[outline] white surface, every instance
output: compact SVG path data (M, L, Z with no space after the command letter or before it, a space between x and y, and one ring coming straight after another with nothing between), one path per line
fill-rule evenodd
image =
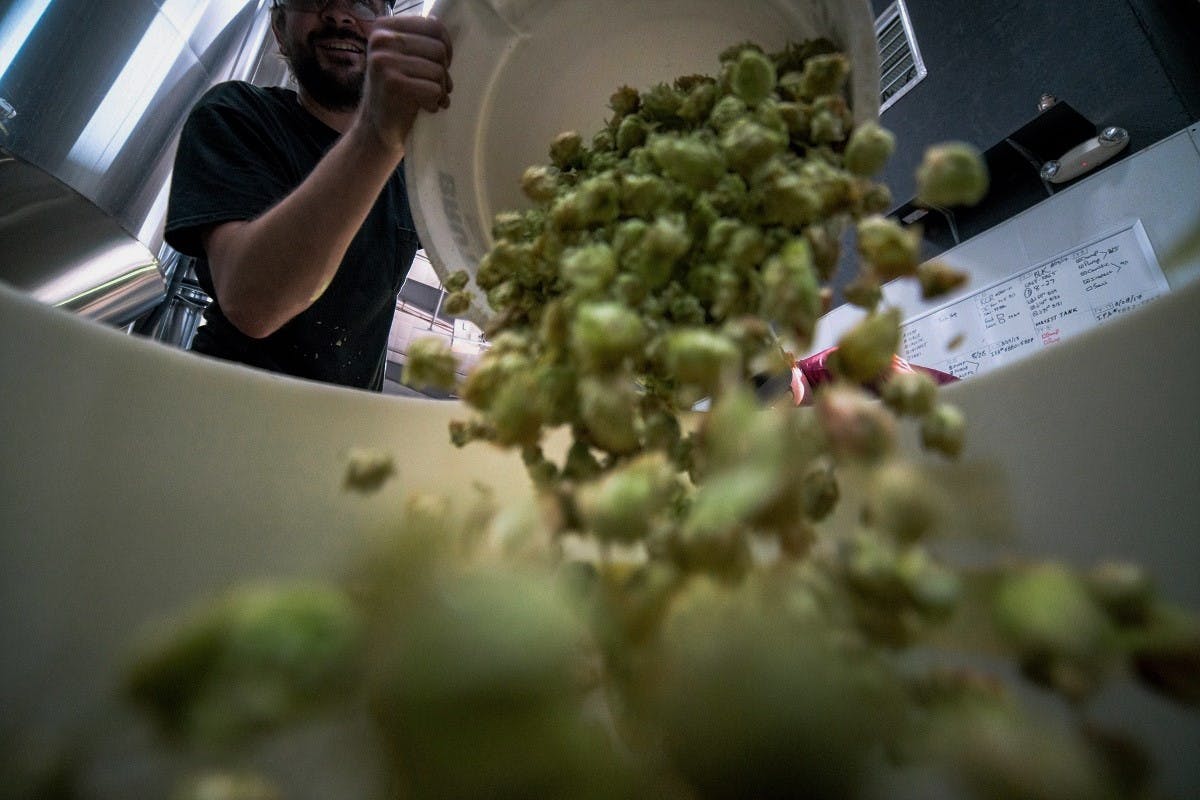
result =
M913 363L936 368L963 379L1014 362L1043 347L1049 347L1134 310L1168 292L1169 287L1146 236L1141 221L1083 244L1013 277L978 290L968 296L904 322L900 354Z
M878 109L878 57L871 10L865 0L757 0L733 4L722 0L594 0L586 3L567 0L441 0L429 11L447 25L456 47L452 69L456 87L449 110L419 117L410 139L405 167L415 222L431 262L442 277L460 268L473 274L479 260L491 247L491 223L497 213L529 206L518 185L525 167L547 162L550 140L564 130L578 130L587 140L605 123L610 95L624 84L641 90L688 73L716 73L719 53L735 43L754 40L768 50L781 49L787 42L826 36L842 46L854 60L851 99L858 119L874 118ZM481 296L477 306L487 308Z
M458 404L388 398L261 373L170 349L46 308L0 285L0 662L0 715L4 731L63 745L77 740L99 749L87 765L91 800L166 797L165 770L135 734L114 693L124 649L141 626L214 591L257 577L337 576L364 536L397 518L408 490L429 490L460 495L478 481L508 500L530 491L519 458L480 444L459 451L447 444L446 423L466 413ZM964 465L995 471L1005 484L1016 532L1011 551L1089 564L1108 558L1131 558L1148 566L1165 595L1193 609L1200 607L1200 472L1195 465L1200 446L1200 372L1195 367L1200 345L1200 285L1198 281L1126 316L1000 371L946 388L944 398L962 407L969 421ZM1123 684L1099 697L1093 716L1145 741L1164 776L1166 796L1194 797L1200 784L1200 718ZM369 797L359 789L371 762L360 738L314 735L268 754L290 800ZM363 445L396 454L400 476L375 495L348 494L341 486L347 450Z
M974 293L978 289L1009 278L1090 241L1140 220L1170 288L1174 290L1200 277L1200 201L1196 200L1200 183L1200 125L1194 125L1144 149L1057 193L1025 212L937 256L971 275L967 286L933 302L923 301L915 281L897 280L883 287L886 303L900 308L907 321ZM819 324L813 346L814 352L835 344L840 335L862 317L862 311L846 304L826 315Z

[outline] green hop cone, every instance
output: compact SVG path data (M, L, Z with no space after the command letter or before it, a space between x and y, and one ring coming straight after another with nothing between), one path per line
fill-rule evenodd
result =
M182 782L170 796L170 800L283 800L284 794L274 785L259 775L221 772L209 772L203 775L192 777Z
M466 314L471 308L473 299L471 293L465 290L461 290L450 293L443 302L442 311L447 315L453 317L460 317Z
M710 225L705 243L705 254L716 260L730 263L744 270L750 270L757 267L768 253L766 240L761 229L755 226L745 224L734 219L720 218Z
M732 567L734 571L741 568L746 548L745 531L754 514L760 511L776 490L778 479L770 470L746 467L722 472L708 476L693 497L680 531L681 557L686 567L721 573Z
M813 254L814 264L822 281L828 281L832 279L840 260L841 251L839 235L830 225L814 225L805 226L804 235L810 245Z
M876 215L872 215L859 221L857 226L858 250L880 279L886 281L916 273L920 259L920 235L916 230L904 227L892 219Z
M966 419L958 408L948 404L940 404L920 418L920 437L924 447L952 458L956 457L961 453L965 440Z
M867 122L855 129L848 142L844 156L845 167L852 173L865 177L873 176L881 171L894 151L895 145L894 135L874 122Z
M644 144L649 134L650 128L642 117L638 115L632 115L624 118L620 123L617 130L615 142L618 152L626 156L631 150Z
M805 99L813 99L826 95L833 95L842 91L850 72L850 61L840 53L813 56L806 61L799 82L799 95Z
M486 292L490 292L524 270L531 256L530 250L527 246L501 239L481 260L475 278L477 286Z
M741 354L736 344L723 336L703 328L686 328L671 332L666 343L666 365L668 373L683 385L696 386L709 393L716 392L722 383L735 377L741 368Z
M893 542L873 531L865 529L854 532L842 553L845 576L849 584L860 596L873 601L880 601L893 606L902 599L903 589L899 579L899 554Z
M847 302L869 311L874 311L882 301L883 297L882 288L873 272L868 270L859 274L855 280L843 287L843 295Z
M406 385L416 388L434 388L449 391L453 390L457 382L457 359L450 349L448 342L440 337L424 337L410 342L402 375L402 380Z
M997 629L1017 653L1028 676L1075 699L1088 694L1096 687L1098 675L1115 645L1115 631L1106 615L1089 591L1086 582L1060 564L1040 564L1021 570L1002 579L993 598L993 617Z
M538 401L536 377L531 371L507 375L506 379L497 389L487 412L487 419L494 428L497 442L503 445L520 445L527 446L537 444L544 421Z
M465 270L458 270L448 275L443 282L444 288L449 292L455 292L460 291L466 288L470 281L470 274Z
M584 377L579 384L580 420L590 441L598 448L612 454L621 455L633 453L640 447L640 420L637 410L637 395L628 379L619 376L608 378Z
M669 182L656 175L627 174L620 177L620 201L622 215L647 219L652 219L665 207L670 204L673 188Z
M730 126L723 134L720 141L721 150L730 165L745 177L750 175L773 156L783 151L788 144L786 135L750 119L741 119Z
M810 137L814 143L828 145L843 141L846 137L846 122L844 117L835 110L830 108L814 108L809 121Z
M618 117L623 117L637 112L640 107L640 96L636 89L628 86L623 86L611 95L609 105L610 107Z
M724 591L713 579L693 580L676 598L665 621L660 654L661 676L651 684L651 709L662 730L662 744L673 768L686 778L694 795L707 798L862 797L867 766L879 741L888 738L901 718L900 689L874 659L849 657L830 643L831 635L818 624L797 625L773 608L760 608L745 598L749 592Z
M972 206L981 201L987 192L989 182L986 165L978 149L971 145L961 142L951 142L930 147L926 152L916 174L917 186L917 200L924 205L935 207Z
M536 371L535 376L538 402L544 417L544 423L548 426L556 426L571 423L575 418L578 405L577 386L578 374L573 366L558 364L542 364Z
M898 578L908 593L908 598L922 615L931 620L942 620L948 617L958 605L963 595L963 585L958 575L949 568L934 561L925 550L913 546L900 555L896 565Z
M898 414L914 416L922 416L932 411L936 401L938 387L935 381L926 374L917 372L896 372L887 379L881 390L881 399L890 408Z
M586 295L598 294L606 289L615 277L617 270L616 256L608 244L599 243L585 246L567 251L563 256L561 264L562 275L574 289Z
M826 457L814 461L803 473L800 483L801 500L806 517L814 521L819 521L825 518L833 511L840 497L840 490L833 464Z
M822 213L823 199L819 187L812 181L800 175L786 170L775 171L769 166L763 171L770 171L769 175L761 176L757 187L764 221L769 224L784 226L793 230L814 223Z
M128 695L168 734L190 744L233 746L251 736L297 720L333 701L343 699L356 679L363 623L347 597L333 588L312 584L246 586L238 589L173 624L144 646L127 674Z
M403 776L405 796L422 798L477 797L516 798L558 794L547 787L589 787L597 797L619 797L622 792L608 785L622 770L598 736L587 730L572 677L587 636L557 581L539 572L510 570L466 571L442 578L413 601L378 638L376 664L367 687L372 716L378 727L380 750L394 776Z
M604 371L616 368L628 357L640 352L646 340L647 334L645 326L636 312L614 302L584 304L578 311L572 324L570 339L572 352L584 370L593 371Z
M898 463L892 463L879 467L871 477L864 514L865 519L872 527L887 531L900 541L907 543L916 541L928 534L937 524L942 515L942 501L935 488L920 472L910 465Z
M696 189L705 189L714 186L725 173L725 163L720 151L703 139L692 136L682 137L664 134L653 137L647 145L648 150L665 175L674 180Z
M676 88L665 83L661 83L654 86L642 95L641 112L650 123L672 123L676 121L684 101L684 95Z
M544 204L549 203L557 196L561 186L559 171L555 166L530 166L523 173L521 179L521 187L523 192L528 198L536 203Z
M928 300L940 297L964 285L968 278L967 274L941 261L934 260L920 265L917 274L922 294L922 298Z
M500 389L512 376L531 371L533 366L528 357L518 352L507 352L502 348L494 345L479 361L468 374L462 388L462 397L476 409L485 410L491 407Z
M1090 591L1116 624L1123 626L1143 625L1151 616L1155 598L1153 582L1144 567L1130 562L1107 561L1088 571L1086 578Z
M877 461L894 448L896 436L896 423L894 415L864 391L844 385L834 385L817 393L816 402L817 416L832 453L842 459L870 462Z
M746 103L734 95L726 95L718 100L713 107L708 118L708 125L719 134L723 133L738 121L744 119L747 115L748 109Z
M559 196L550 211L551 219L560 229L567 230L583 229L605 224L617 220L620 210L620 195L618 183L612 176L602 174L598 176L588 178L582 182L573 190Z
M788 123L784 117L780 102L774 98L769 98L754 108L753 119L760 124L786 137L790 134Z
M693 242L682 215L663 215L658 217L647 227L637 244L627 256L625 264L647 289L659 289L670 280L675 266L688 252Z
M653 453L641 457L580 490L577 501L582 516L590 531L604 541L634 542L642 540L649 534L653 517L669 507L675 496L674 471L662 453Z
M567 131L559 134L553 139L550 148L550 156L554 166L561 170L577 169L583 165L585 150L582 138L577 131Z
M680 107L678 112L680 117L686 122L692 125L700 124L708 118L719 96L719 92L715 82L709 81L698 84L691 88Z
M774 63L767 55L756 49L748 48L741 52L733 63L730 73L730 85L734 94L749 106L756 106L771 96L774 90L777 76Z
M516 212L502 212L494 216L492 231L493 237L497 240L507 240L519 243L527 237L528 231L526 219L523 214Z
M884 214L893 206L893 197L891 191L886 185L875 183L867 183L859 192L858 208L862 215Z
M841 337L829 363L839 375L860 383L868 383L881 377L891 366L900 341L900 310L893 308L885 311L872 313L868 315Z
M811 249L803 236L791 240L774 256L767 260L763 267L763 315L767 318L786 326L804 340L811 337L821 310L820 288L813 262Z
M811 109L805 105L797 102L785 101L777 105L776 110L793 142L806 140L810 137L811 129Z

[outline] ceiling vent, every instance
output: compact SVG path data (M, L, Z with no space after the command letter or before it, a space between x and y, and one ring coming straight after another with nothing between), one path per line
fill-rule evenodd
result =
M903 0L895 0L877 19L875 25L880 56L881 78L880 112L885 111L924 78L928 72L921 57L908 12Z

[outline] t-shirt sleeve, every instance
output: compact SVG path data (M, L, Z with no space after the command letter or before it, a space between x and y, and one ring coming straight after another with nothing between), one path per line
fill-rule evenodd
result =
M296 182L271 135L272 120L267 109L255 106L255 99L249 90L237 86L223 85L209 91L190 113L181 133L170 186L165 238L172 247L187 255L202 256L200 232L217 223L255 218L284 197Z

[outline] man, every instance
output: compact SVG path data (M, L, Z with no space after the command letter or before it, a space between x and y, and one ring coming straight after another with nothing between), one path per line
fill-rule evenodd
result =
M448 70L453 52L448 34L438 20L416 16L392 17L386 0L275 0L271 13L273 33L296 78L299 92L230 81L210 89L191 113L180 138L170 196L165 240L179 251L196 257L199 283L214 299L192 348L198 352L300 377L375 390L382 389L388 337L398 291L419 245L406 196L401 163L405 140L417 114L447 108L452 85Z

